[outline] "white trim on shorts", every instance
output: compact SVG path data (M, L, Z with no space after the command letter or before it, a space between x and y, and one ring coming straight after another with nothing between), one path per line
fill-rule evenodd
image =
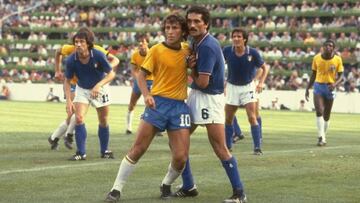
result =
M111 103L110 97L107 85L101 87L99 95L96 99L91 98L91 90L82 88L81 87L77 85L76 88L75 93L75 97L73 101L74 102L88 104L90 103L93 107L98 108L110 105Z
M230 83L226 83L226 104L237 106L245 105L252 102L257 102L258 94L256 93L256 89L255 82L253 81L246 85L234 85Z
M189 94L187 101L187 105L189 106L190 110L191 119L192 123L200 125L207 124L211 124L215 123L224 124L225 122L225 113L224 109L225 103L225 99L224 94L218 94L214 95L201 92L200 90L192 89Z

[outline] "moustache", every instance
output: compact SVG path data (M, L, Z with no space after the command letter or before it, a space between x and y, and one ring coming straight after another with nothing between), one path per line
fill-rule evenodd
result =
M190 31L198 31L194 28L190 28Z

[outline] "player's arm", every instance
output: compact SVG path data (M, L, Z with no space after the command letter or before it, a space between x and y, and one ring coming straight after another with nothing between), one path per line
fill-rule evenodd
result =
M306 101L309 101L309 90L313 85L314 84L317 72L316 70L312 70L312 74L310 78L310 80L307 86L305 93L305 97Z
M204 89L209 85L210 75L206 73L197 73L196 70L193 69L191 75L192 78L195 83L199 88Z
M137 68L137 65L135 64L131 64L131 75L134 80L138 78L139 72Z
M105 77L101 80L92 88L91 93L91 97L93 98L97 98L99 95L101 87L102 87L110 82L115 78L116 74L115 72L116 68L117 67L111 67L110 63L108 61L103 53L101 53L101 55L99 57L99 62L104 69L105 74L106 73Z
M113 69L115 71L115 73L120 62L119 58L114 55L110 53L108 53L107 57L108 61L109 59L110 65Z
M267 64L263 63L263 64L260 68L258 72L259 72L259 76L257 77L259 82L258 83L257 87L256 88L256 92L260 93L262 90L264 86L265 81L269 71L269 66ZM261 71L261 75L260 73Z
M329 84L329 88L332 92L335 88L336 89L337 86L342 83L344 79L343 72L339 72L338 71L337 76L335 83L333 83Z
M151 108L155 108L155 101L151 94L150 93L147 87L146 78L148 74L152 74L149 71L143 68L139 71L137 79L138 85L144 98L145 103L147 107Z
M63 73L61 69L61 64L63 57L61 53L61 49L63 48L60 48L55 51L55 78L59 80L62 80L63 78Z

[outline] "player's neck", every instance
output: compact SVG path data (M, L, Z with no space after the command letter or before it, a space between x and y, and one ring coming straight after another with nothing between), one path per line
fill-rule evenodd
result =
M84 52L78 52L78 57L81 63L85 64L88 63L88 62L90 58L90 54L89 50L85 50Z
M330 53L322 53L322 55L321 55L323 59L332 59L334 55L334 53L332 52Z
M195 36L193 37L197 45L199 45L203 39L207 36L208 32L207 31L202 34L197 36Z
M238 56L242 56L245 52L245 47L243 46L234 46L234 50L236 55Z

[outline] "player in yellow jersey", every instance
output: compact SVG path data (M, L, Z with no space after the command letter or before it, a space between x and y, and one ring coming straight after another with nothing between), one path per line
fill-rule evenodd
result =
M121 163L116 180L111 191L107 196L105 201L110 202L115 202L119 200L122 189L128 177L134 169L136 164L148 148L157 131L167 130L172 157L167 173L161 184L161 198L166 199L171 197L171 185L181 173L184 167L188 155L190 138L189 129L191 124L189 108L184 101L187 97L187 77L186 58L189 54L188 47L180 43L186 38L187 30L186 20L182 17L174 14L165 18L163 24L163 30L165 34L166 41L155 45L150 49L143 63L138 78L139 86L144 97L146 106L141 122L138 129L136 139L130 150L124 158ZM147 75L153 75L153 86L150 93L146 85L146 79Z
M318 54L313 58L312 67L312 73L309 84L306 89L305 98L308 102L309 96L309 90L314 84L314 92L313 90L314 99L313 99L317 117L318 141L317 145L322 146L326 145L326 133L328 129L330 116L336 89L338 85L342 82L343 78L342 74L343 74L344 69L341 57L335 54L334 50L335 48L335 42L331 40L326 40L323 45L323 52Z
M72 116L68 116L65 121L63 121L48 139L52 150L56 150L58 147L58 142L60 137L64 136L64 144L68 149L72 149L73 138L73 134L75 127L75 118L74 113ZM63 58L64 58L75 52L76 47L72 44L65 44L55 52L55 77L59 80L63 80L64 76L62 70L61 65ZM104 53L107 57L110 62L111 67L116 67L119 63L119 59L115 56L111 54L106 50L102 47L94 44L94 48ZM77 79L78 78L74 77L71 82L72 86L71 87L71 98L73 101ZM84 27L79 29L79 32L87 32L94 42L94 34L89 28Z

